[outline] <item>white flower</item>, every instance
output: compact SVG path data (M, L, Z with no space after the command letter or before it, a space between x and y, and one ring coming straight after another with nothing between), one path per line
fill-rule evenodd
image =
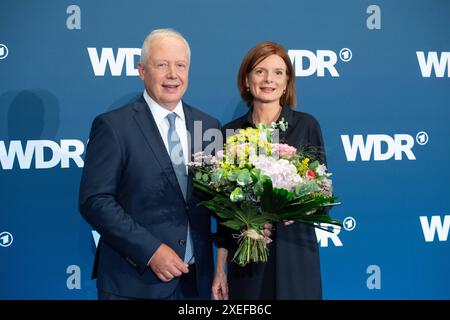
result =
M322 179L320 185L321 189L321 193L327 196L332 196L333 192L332 180L325 178L326 179Z
M271 178L273 187L276 188L281 188L285 189L289 191L293 191L297 185L303 182L303 179L298 175L296 167L287 160L283 159L276 159L263 155L258 155L260 156L252 155L249 160L256 168L260 169L263 174L268 176Z
M205 155L204 152L198 152L194 154L193 155L193 161L188 163L187 165L194 168L199 168L204 166L205 165L219 166L220 162L217 157L210 155Z
M316 171L319 176L321 176L325 174L327 170L326 166L324 164L320 164L317 168Z

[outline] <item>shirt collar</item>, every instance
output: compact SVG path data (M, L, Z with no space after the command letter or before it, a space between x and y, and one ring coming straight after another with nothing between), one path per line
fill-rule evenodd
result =
M144 90L143 96L153 115L157 124L160 121L164 121L168 114L174 112L183 122L185 121L185 117L182 104L182 101L180 100L177 105L173 111L171 111L163 107L153 100L148 94L146 90Z

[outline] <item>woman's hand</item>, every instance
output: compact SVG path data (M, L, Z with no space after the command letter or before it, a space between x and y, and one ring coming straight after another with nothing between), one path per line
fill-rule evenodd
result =
M270 223L265 223L263 227L263 233L265 237L265 241L267 245L273 241L270 237L271 236L271 232L273 225Z
M212 285L212 289L213 299L216 300L228 300L228 289L227 274L223 271L218 271L216 270L213 281Z

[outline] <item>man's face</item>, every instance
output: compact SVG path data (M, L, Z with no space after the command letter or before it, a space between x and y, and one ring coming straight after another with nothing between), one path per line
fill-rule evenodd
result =
M140 77L143 81L148 94L160 105L172 111L183 97L188 85L188 79L189 65L187 48L183 40L175 37L169 37L167 38L154 38L149 45L149 55L145 65L139 64L138 66Z

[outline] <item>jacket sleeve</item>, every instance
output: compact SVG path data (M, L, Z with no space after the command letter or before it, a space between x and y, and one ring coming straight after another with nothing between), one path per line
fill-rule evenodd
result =
M219 248L224 248L229 250L237 247L237 240L232 235L238 232L234 230L227 227L220 223L221 222L220 218L216 218L217 224L217 230L215 234L213 236L213 241L216 247Z
M317 148L317 153L318 161L322 164L327 164L326 154L325 149L321 128L319 123L314 119L314 121L312 124L309 134L309 144L314 147Z
M319 163L324 164L327 166L327 162L324 142L323 139L321 128L319 123L314 119L315 120L311 128L309 139L310 145L318 148L318 159ZM328 214L332 207L325 207L325 208L318 210L316 214Z
M124 166L124 150L118 135L107 121L100 116L94 120L86 153L85 162L80 186L79 199L79 210L84 218L101 236L106 243L121 255L134 267L140 272L144 272L150 258L161 244L148 230L134 221L131 215L125 211L117 200L118 188Z

